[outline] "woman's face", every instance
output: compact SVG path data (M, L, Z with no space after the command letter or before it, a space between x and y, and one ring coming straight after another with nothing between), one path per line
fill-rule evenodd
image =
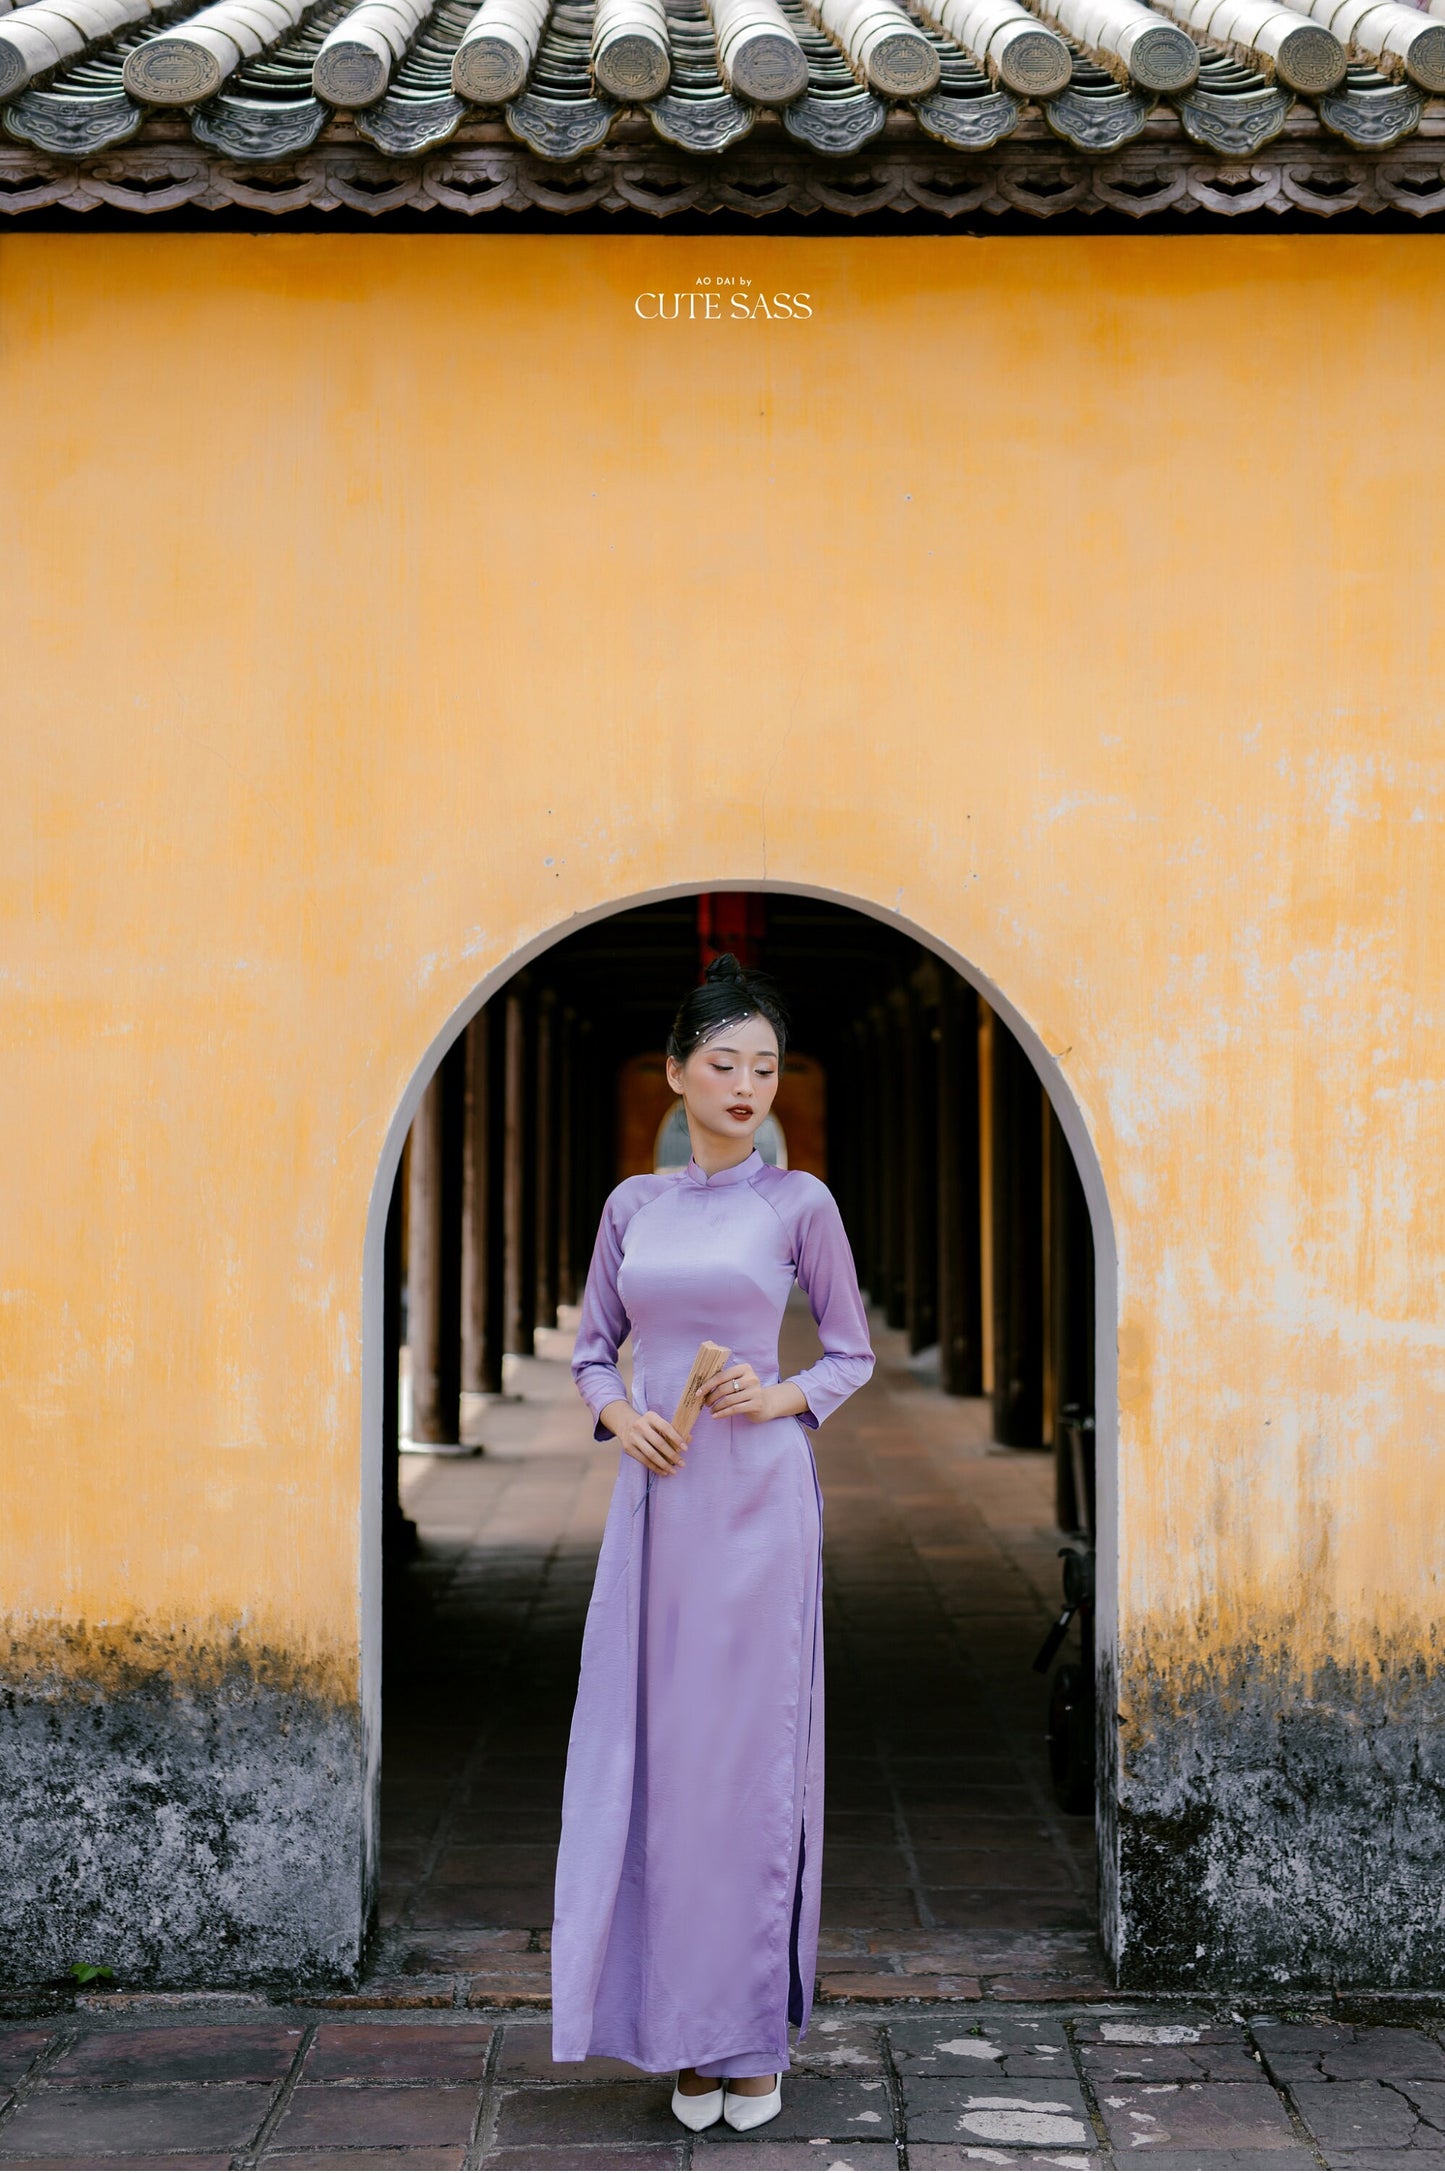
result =
M748 1144L771 1110L777 1088L780 1065L776 1032L764 1017L754 1015L735 1025L727 1026L693 1050L682 1065L670 1057L667 1062L668 1084L683 1098L689 1122L720 1143Z

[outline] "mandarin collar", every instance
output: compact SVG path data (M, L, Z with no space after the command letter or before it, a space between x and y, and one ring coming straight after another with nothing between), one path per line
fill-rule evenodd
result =
M690 1158L684 1174L690 1182L702 1188L712 1189L749 1180L765 1165L759 1151L755 1148L744 1160L709 1176L702 1171L694 1158Z

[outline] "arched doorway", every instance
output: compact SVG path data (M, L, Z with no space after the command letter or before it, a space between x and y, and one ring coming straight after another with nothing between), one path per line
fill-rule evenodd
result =
M845 1547L856 1592L854 1643L869 1655L875 1706L889 1648L903 1672L888 1698L893 1723L914 1732L892 1761L888 1803L867 1808L874 1749L859 1752L854 1835L831 1850L859 1895L853 1955L897 1970L935 1945L945 1963L963 1953L940 1881L1020 1876L993 1896L993 1951L1059 1958L1050 1932L1078 1930L1077 1916L1032 1885L1042 1859L1005 1845L1023 1810L1042 1824L1042 1764L1019 1780L1019 1660L1055 1594L1054 1463L1039 1451L1064 1445L1063 1413L1085 1383L1098 1445L1099 1660L1107 1676L1112 1624L1113 1251L1096 1165L1057 1067L1002 998L931 937L855 902L778 888L761 893L766 964L790 987L825 1117L818 1138L902 1396L951 1417L952 1457L971 1456L976 1533L936 1477L938 1443L906 1470L888 1443L854 1441L833 1493L863 1503ZM491 1329L459 1267L449 1313L431 1297L432 1318L458 1321L458 1396L541 1395L564 1430L566 1309L579 1291L599 1207L628 1153L655 1150L658 1118L624 1124L622 1079L654 1062L662 1028L699 960L700 894L684 891L599 912L493 978L439 1038L392 1135L428 1095L412 1137L471 1173L456 1216L473 1216L479 1184L492 1198ZM512 1708L490 1754L436 1718L442 1764L475 1761L471 1782L499 1815L477 1822L455 1799L448 1830L418 1841L441 1766L400 1781L419 1798L419 1820L393 1826L392 1885L405 1884L425 1854L476 1896L470 1925L417 1922L404 1967L447 1958L445 1931L530 1941L496 1951L540 1957L533 1980L543 1981L546 1834L539 1822L557 1744L555 1704L571 1695L582 1617L544 1594L545 1519L507 1549L472 1548L472 1616L447 1597L467 1483L460 1464L431 1485L433 1528L451 1534L409 1583L458 1630L449 1654L463 1666L493 1666L504 1651L554 1703L551 1728ZM899 1621L923 1619L882 1526L903 1479L907 1516L928 1521L937 1579L953 1578L926 1639L898 1640ZM562 1547L561 1580L575 1604L590 1573L582 1522ZM395 1393L373 1351L376 1493L381 1498L382 1430ZM1111 1774L1099 1787L1102 1925L1108 1939ZM1065 1288L1082 1233L1092 1258L1086 1318ZM514 1801L496 1752L519 1774L537 1745L533 1797ZM845 1669L830 1672L830 1760L838 1752ZM465 1131L478 1095L495 1106L486 1148ZM549 1178L538 1176L538 1139L566 1133ZM1035 1679L1026 1724L1041 1745L1046 1697ZM588 1471L594 1506L616 1466L610 1451ZM993 1596L971 1621L963 1570ZM953 1691L946 1690L934 1636L950 1643ZM506 1408L492 1403L482 1434L508 1430ZM913 1900L890 1904L902 1860ZM870 1575L869 1550L893 1570L893 1585ZM392 1282L402 1197L394 1185ZM896 1786L900 1761L918 1816Z

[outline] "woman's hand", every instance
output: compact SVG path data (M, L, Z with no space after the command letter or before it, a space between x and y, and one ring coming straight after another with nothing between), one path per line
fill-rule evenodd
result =
M743 1417L754 1423L799 1412L806 1407L806 1398L793 1384L782 1383L769 1387L762 1384L754 1369L743 1361L728 1367L718 1374L705 1393L704 1400L714 1417L729 1419Z
M681 1469L687 1446L668 1421L656 1412L638 1413L628 1404L619 1400L604 1406L599 1415L601 1422L619 1441L628 1455L651 1469L667 1473Z

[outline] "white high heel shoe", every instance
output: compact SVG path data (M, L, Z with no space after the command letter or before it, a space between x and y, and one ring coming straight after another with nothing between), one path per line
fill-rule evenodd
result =
M678 2118L691 2129L700 2130L716 2122L724 2112L725 2082L720 2080L716 2089L707 2093L684 2095L675 2083L672 2099L672 2110Z
M744 2131L749 2130L777 2116L782 2108L781 2072L775 2075L775 2083L771 2092L763 2096L744 2095L726 2091L723 2113L725 2119L735 2130Z

